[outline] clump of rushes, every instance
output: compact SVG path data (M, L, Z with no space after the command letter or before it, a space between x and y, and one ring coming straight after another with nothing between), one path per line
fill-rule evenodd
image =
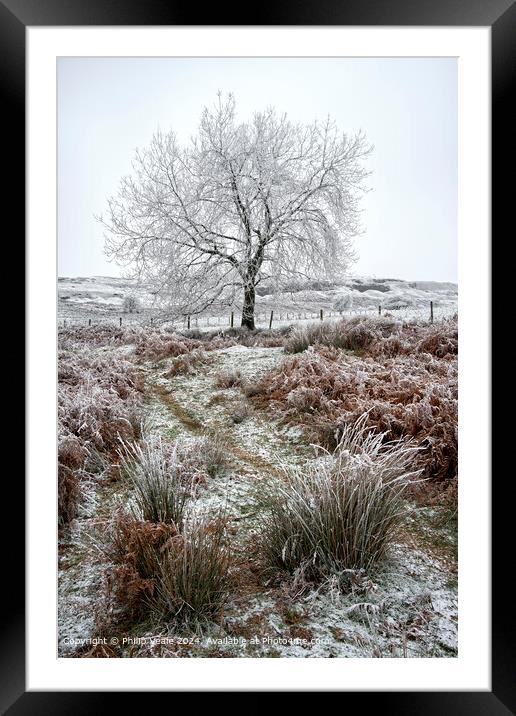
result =
M284 349L285 353L293 354L302 352L308 349L311 345L318 344L327 345L331 344L331 340L334 333L334 328L332 324L328 323L324 323L318 324L314 323L303 327L298 327L294 328L284 342Z
M307 580L319 583L329 576L344 573L348 570L369 570L384 557L386 549L400 523L406 509L403 494L408 484L418 473L411 469L417 447L405 442L383 443L384 435L375 434L365 429L365 416L352 426L346 426L336 450L302 468L284 467L282 480L268 480L260 483L258 500L264 515L260 539L260 550L267 564L273 569L291 573L302 573Z
M134 489L134 499L137 512L147 522L173 524L179 529L183 523L184 515L193 487L192 475L186 474L175 450L169 451L163 444L160 438L143 440L139 443L122 443L119 451L121 472L131 483Z
M116 514L108 532L107 546L104 550L114 563L108 574L108 587L119 612L118 616L133 619L143 618L150 615L157 619L191 624L213 619L219 614L228 595L228 576L230 553L223 513L209 519L191 514L185 521L180 533L174 525L141 520L129 513L122 511Z
M311 346L324 346L370 354L376 357L427 353L438 358L452 358L458 354L458 340L457 319L453 318L434 325L421 325L409 323L402 323L385 315L381 317L364 317L360 316L331 323L315 323L293 329L284 342L285 353L294 354L303 352Z
M139 619L151 616L158 619L192 624L214 618L220 611L228 593L229 547L225 515L221 510L208 518L196 513L192 506L194 487L201 475L216 474L226 464L221 445L215 440L206 436L190 441L179 441L171 446L162 443L160 438L148 437L137 443L122 443L119 451L121 472L134 489L131 509L118 511L108 526L102 548L113 564L108 575L108 589L114 603L113 610L123 619Z
M113 566L106 572L108 594L113 603L112 610L118 612L117 616L132 620L142 618L149 611L149 600L155 589L155 577L159 573L162 550L178 533L174 525L156 524L142 520L123 510L119 510L110 523L101 548L111 561Z
M153 594L150 603L153 610L159 618L191 623L196 621L213 619L218 615L228 595L228 575L230 554L226 531L226 523L222 514L213 519L195 516L186 522L182 533L162 555Z

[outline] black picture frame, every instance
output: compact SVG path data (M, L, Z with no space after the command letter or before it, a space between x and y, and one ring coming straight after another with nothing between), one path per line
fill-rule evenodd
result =
M502 232L512 225L509 218L513 203L514 181L506 180L504 169L515 166L513 114L509 111L516 66L516 3L512 0L399 0L340 0L279 1L275 3L249 6L236 13L232 7L213 3L204 7L181 1L145 0L0 0L0 89L4 147L11 155L4 199L13 220L10 233L18 247L23 247L25 204L25 32L27 26L106 25L199 25L198 18L203 17L202 25L235 25L490 26L492 33L492 231L502 241ZM505 486L495 477L492 486L493 517L492 522L492 692L362 692L346 694L346 707L351 699L367 697L366 706L397 715L456 714L503 716L516 710L516 640L509 621L514 611L510 589L507 585L512 529L512 504L504 495ZM90 714L113 708L113 697L110 693L46 692L25 692L25 671L24 550L19 519L20 510L10 509L12 523L3 534L17 536L4 543L4 575L6 606L3 610L3 641L0 653L1 712L16 716L23 714ZM20 477L15 481L11 475L12 505L24 505L24 486ZM149 695L132 693L130 697L137 709ZM7 318L8 330L20 332L19 323Z

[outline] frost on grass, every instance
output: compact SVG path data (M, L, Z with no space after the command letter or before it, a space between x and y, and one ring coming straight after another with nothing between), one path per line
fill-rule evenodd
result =
M334 347L317 347L298 355L289 357L263 377L259 383L254 400L263 407L273 407L286 424L301 426L310 440L326 447L335 447L345 425L355 422L361 415L367 413L368 425L392 439L407 437L415 438L423 448L418 459L418 466L424 469L424 477L431 477L437 480L452 479L457 475L457 441L458 373L456 360L439 359L427 353L417 355L400 355L395 358L361 359L347 355Z
M141 432L143 379L132 363L116 356L98 356L87 351L78 352L60 350L58 368L58 511L60 526L70 523L77 515L85 496L83 485L93 474L102 474L109 471L112 458L116 451L119 439L133 440L138 438Z
M329 578L319 586L296 596L287 585L282 589L269 589L244 599L230 601L225 611L225 618L220 628L203 638L194 655L199 656L211 655L215 649L225 656L299 658L406 658L453 657L457 655L457 627L458 607L456 587L449 584L448 575L440 563L419 550L408 549L405 545L393 544L384 563L372 578L359 573L355 574L353 590L343 593L338 580Z
M438 358L452 358L458 354L458 327L456 318L451 318L434 325L404 322L393 317L383 316L372 317L358 316L333 322L314 323L294 329L286 339L284 345L285 352L291 354L300 353L315 345L331 347L369 354L373 356L390 356L427 353Z
M367 414L353 425L346 426L335 451L316 461L310 461L301 467L284 467L280 477L261 482L257 492L257 507L261 514L260 552L270 568L286 571L305 580L319 582L329 575L340 578L344 589L351 570L371 570L383 558L386 550L401 522L406 509L402 493L416 474L412 468L417 448L406 442L385 443L383 434L375 434L364 426Z
M81 645L80 640L87 640L96 636L97 604L98 596L104 584L104 566L99 556L92 547L92 533L87 520L92 514L79 514L80 519L75 521L68 532L66 541L62 541L59 546L58 601L58 656L72 655ZM92 507L97 507L95 502ZM79 640L76 644L73 640Z
M446 574L439 563L421 552L395 545L390 548L389 557L376 575L371 579L359 581L355 592L345 595L329 581L322 589L311 593L306 597L310 612L309 625L322 635L330 633L349 650L349 656L391 657L412 657L453 656L457 654L457 594L455 589L447 586Z
M320 428L318 411L286 403L282 381L291 381L291 370L284 371L282 347L228 345L214 336L212 341L203 338L202 345L211 358L194 373L165 375L176 355L167 354L160 365L154 357L132 354L137 342L96 344L89 352L88 365L98 358L98 375L109 375L111 361L125 361L122 375L145 374L146 384L144 399L135 383L123 399L116 386L124 393L124 379L91 382L108 391L117 404L143 406L147 433L153 440L160 436L167 451L174 449L181 462L198 475L189 504L189 514L201 520L225 512L226 534L233 551L228 572L233 587L214 617L203 618L202 626L162 618L155 609L152 619L125 624L123 633L133 637L164 635L173 641L172 646L137 645L118 650L115 656L216 657L397 657L455 656L457 647L457 605L453 571L427 549L427 513L414 513L408 526L412 534L420 520L424 548L390 540L383 559L371 573L353 570L343 591L342 575L327 574L316 584L302 578L262 576L248 563L262 524L262 515L255 513L255 488L272 477L279 481L282 463L289 469L302 466L309 456L314 466L328 459L323 454L315 457L305 438L310 429ZM84 537L65 540L60 560L60 654L71 656L74 648L63 645L64 636L91 637L108 634L96 617L102 613L101 589L106 570L113 569L84 536L97 524L110 520L117 504L127 511L136 496L129 480L119 480L100 490L94 473L80 477L86 496L70 532ZM441 339L434 340L429 332L421 351L405 351L391 345L382 355L357 358L340 349L318 347L286 360L300 360L315 389L326 367L342 381L334 396L323 389L324 409L344 399L343 374L351 383L349 416L368 402L368 373L378 383L376 400L391 403L396 389L410 391L413 382L422 390L428 377L444 384L456 374L453 342L443 349ZM210 471L202 462L214 437L219 435L224 467ZM247 399L254 407L241 423L230 420L231 406ZM262 379L267 384L272 373L277 377L275 389L264 402L255 385ZM234 385L226 388L216 386L220 373L239 376ZM73 435L72 444L63 443L72 461L80 435ZM106 470L113 454L104 451L101 470ZM271 403L281 410L268 412L261 408ZM199 344L189 344L186 355L199 349ZM399 373L391 382L388 377L394 366ZM420 364L411 377L412 360ZM226 398L210 401L217 392ZM412 410L408 398L401 405ZM397 334L382 340L389 341L400 338ZM402 345L411 343L407 332ZM175 610L179 602L168 602ZM184 421L185 414L196 419ZM72 382L79 371L72 371ZM333 432L337 423L330 421Z

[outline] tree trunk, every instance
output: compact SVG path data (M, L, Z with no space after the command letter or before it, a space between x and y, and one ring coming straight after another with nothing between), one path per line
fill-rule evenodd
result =
M244 301L243 305L241 326L253 331L255 328L254 314L255 306L255 288L254 283L248 283L244 289Z

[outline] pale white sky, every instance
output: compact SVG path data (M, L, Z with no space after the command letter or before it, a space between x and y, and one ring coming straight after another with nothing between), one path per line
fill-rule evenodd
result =
M103 230L93 217L105 211L106 199L116 192L120 177L130 172L135 148L147 146L156 128L173 129L183 141L195 132L203 105L214 103L218 90L234 93L240 119L271 105L294 121L308 122L331 115L342 130L352 133L362 128L375 149L368 161L370 191L362 200L364 234L356 238L355 246L359 258L352 273L415 280L457 281L457 64L454 58L395 59L391 58L183 58L58 58L58 270L60 276L120 275L120 267L107 261L103 253Z

